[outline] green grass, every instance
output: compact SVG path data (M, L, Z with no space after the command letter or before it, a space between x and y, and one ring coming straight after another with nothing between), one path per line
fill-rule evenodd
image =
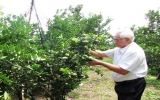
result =
M145 89L144 94L142 100L160 100L160 80L156 80L156 76L149 75L148 74L146 78L145 78L147 82L146 91Z
M89 78L83 81L83 85L78 87L78 88L74 90L67 95L67 98L73 98L75 100L117 100L117 95L114 90L114 83L111 77L111 70L110 72L107 68L101 67L98 68L103 72L104 75L102 77L93 71L90 71L89 76ZM160 80L156 80L156 76L151 75L147 75L147 77L145 77L146 81L147 81L147 85L145 90L142 96L142 99L140 100L160 100Z

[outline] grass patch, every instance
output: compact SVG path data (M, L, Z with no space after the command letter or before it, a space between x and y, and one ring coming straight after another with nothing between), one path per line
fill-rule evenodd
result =
M90 71L88 75L90 77L82 82L83 85L78 87L78 88L74 90L67 95L67 98L73 98L75 100L117 100L117 95L114 90L114 85L115 85L112 79L111 75L111 71L104 67L97 67L102 71L103 75L102 77L95 72L94 71ZM147 85L145 90L142 96L142 100L160 100L160 80L156 80L156 76L151 75L147 75L145 78L147 82Z
M143 95L142 100L160 100L160 80L156 80L156 76L151 75L147 75L145 78L147 83L147 85Z
M100 71L101 70L103 74L103 76L98 75L96 72L92 71L90 71L88 75L89 75L89 78L83 81L83 85L78 87L78 88L74 90L67 95L68 98L74 98L74 100L116 100L116 96L117 97L115 92L114 91L114 83L112 79L111 78L111 72L107 70L109 69L103 67L99 67Z

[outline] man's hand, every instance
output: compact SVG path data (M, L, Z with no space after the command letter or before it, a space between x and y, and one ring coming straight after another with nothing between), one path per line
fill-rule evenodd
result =
M98 50L92 51L94 50L89 50L90 54L94 56L101 57L99 58L107 57L107 55L102 51Z
M101 61L97 59L90 57L88 58L91 60L93 60L87 64L87 66L91 66L100 65L100 63Z

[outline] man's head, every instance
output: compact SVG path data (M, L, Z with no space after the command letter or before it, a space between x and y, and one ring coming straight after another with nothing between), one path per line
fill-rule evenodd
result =
M122 48L130 44L130 43L134 41L134 35L133 31L130 30L130 29L126 29L122 31L118 31L113 37L114 42L116 46Z

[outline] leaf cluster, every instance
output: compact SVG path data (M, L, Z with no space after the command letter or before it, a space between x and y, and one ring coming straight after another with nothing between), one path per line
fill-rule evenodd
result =
M107 31L109 29L104 29L105 26L108 25L111 19L107 19L103 24L103 19L102 15L93 15L88 18L84 17L80 12L82 8L82 5L78 5L76 8L70 7L63 12L59 11L56 14L53 19L48 20L48 31L45 33L39 29L37 24L33 24L29 25L28 23L22 15L18 16L12 15L5 17L0 18L0 54L0 90L1 95L3 95L5 91L8 93L19 96L21 99L22 89L24 92L24 97L26 98L33 99L35 92L40 89L44 90L49 97L54 100L64 100L67 93L79 86L79 85L83 79L88 77L87 74L89 67L85 66L90 60L87 58L90 56L89 49L103 49L107 48L106 42L106 38L110 36Z
M135 32L136 37L135 41L140 44L143 49L145 50L147 61L149 68L154 69L156 69L159 73L160 71L160 65L159 67L160 63L159 64L160 56L160 43L159 45L160 39L160 13L159 11L149 10L147 14L146 13L146 18L148 21L148 26L139 27Z

